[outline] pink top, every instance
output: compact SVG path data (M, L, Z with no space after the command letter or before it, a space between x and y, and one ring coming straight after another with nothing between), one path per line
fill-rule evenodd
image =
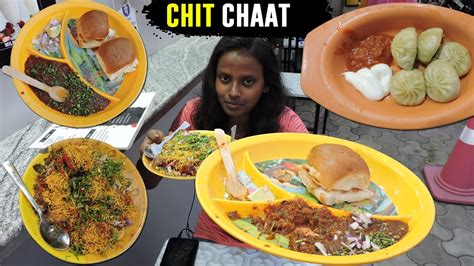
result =
M288 107L285 106L284 110L280 116L279 124L280 128L278 132L290 132L305 133L309 133L306 127L303 122L297 114L292 110ZM189 122L191 126L187 129L192 130L198 130L192 121L192 115L194 111L197 107L200 101L199 97L188 101L175 119L172 125L170 130L174 131L180 125L185 121ZM244 137L242 136L235 136L238 138Z

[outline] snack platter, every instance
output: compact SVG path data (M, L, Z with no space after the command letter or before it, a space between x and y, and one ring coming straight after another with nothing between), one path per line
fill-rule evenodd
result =
M16 69L51 86L58 85L62 86L69 90L70 94L64 103L55 102L45 93L20 81L14 79L14 84L21 98L38 115L56 124L73 127L86 127L93 126L106 122L122 112L131 105L140 93L146 78L147 64L147 58L145 48L140 36L134 27L121 14L106 6L91 2L85 5L80 1L69 1L51 6L41 11L25 24L16 41L12 51L11 66ZM109 35L95 46L91 47L78 42L77 26L84 15L90 12L102 13L108 23ZM111 66L110 60L106 57L107 51L111 51L109 44L123 42L117 46L122 46L122 51L133 51L128 56L134 57L133 63ZM96 24L104 25L104 19L86 23L87 29Z
M291 133L275 133L250 137L233 142L229 145L237 172L244 171L256 187L266 186L274 195L274 200L241 201L229 196L225 183L226 175L220 154L216 152L212 153L202 164L197 173L196 182L196 189L198 198L203 208L212 220L228 233L239 240L255 248L272 254L290 259L312 263L333 264L360 264L371 263L387 259L401 254L408 251L422 241L429 232L434 221L434 203L429 192L417 176L404 166L391 158L363 145L348 141L326 136ZM389 222L401 222L407 225L407 232L399 241L388 247L362 254L357 253L349 254L331 254L327 256L316 253L299 252L288 247L288 240L262 238L262 231L259 236L254 236L255 228L244 222L250 220L255 221L253 217L263 217L267 209L279 207L292 202L309 206L314 209L318 210L323 206L337 217L345 217L352 214L347 209L340 206L325 206L306 196L283 189L258 170L257 166L262 170L262 163L271 160L277 161L285 158L293 162L304 160L312 148L321 144L338 144L348 147L361 156L370 170L371 182L382 190L395 206L397 210L389 213L375 209L364 208L371 212L371 218ZM280 244L286 241L286 246Z
M142 157L142 161L145 167L151 172L161 177L178 180L192 180L196 178L194 174L182 174L177 171L170 172L166 171L166 167L158 167L156 163L155 163L153 159L149 158L143 154ZM198 134L207 138L211 138L211 142L215 142L214 139L214 132L205 130L192 130L187 132L191 134ZM195 156L196 152L191 151L190 155L191 157ZM172 156L168 156L171 161L179 158L175 158L171 155ZM198 148L202 148L204 144L200 144ZM230 142L230 136L227 136L227 137ZM163 147L164 150L167 151L167 148ZM199 168L199 164L194 167ZM172 153L176 153L177 152L169 151ZM171 138L170 142L174 141ZM155 159L159 161L159 158ZM193 170L194 173L197 170ZM185 149L188 150L190 149Z
M57 258L70 263L79 264L90 264L102 262L118 256L132 246L139 236L144 225L147 213L148 203L146 189L140 174L131 161L122 153L106 143L90 139L69 139L55 143L36 155L30 162L22 178L27 188L36 200L46 194L42 188L47 188L48 192L56 198L62 198L50 191L51 186L39 183L40 178L44 182L49 182L48 179L55 175L54 168L50 168L49 174L41 173L43 169L48 169L47 163L48 157L61 153L66 154L66 157L62 156L64 161L67 156L67 150L74 151L86 151L94 156L98 155L102 156L102 160L114 163L121 163L122 167L120 175L124 178L123 182L128 185L126 194L111 194L110 190L106 192L118 203L122 201L118 197L126 196L133 207L133 214L122 224L117 221L109 223L106 228L111 230L101 231L101 239L117 237L117 240L111 240L114 246L102 245L102 240L86 241L102 248L98 251L88 252L86 247L77 250L79 241L83 235L90 234L87 229L79 228L69 231L72 236L72 243L67 250L57 250L50 246L42 237L39 230L39 218L24 195L20 193L19 202L20 214L26 229L32 238L47 252ZM80 182L84 187L85 173L74 174L59 182L55 180L53 188L59 187L60 183L70 184ZM42 204L50 204L49 209L50 214L59 217L53 210L57 200L42 200ZM114 204L111 200L108 208L111 212L125 210L123 206ZM90 209L97 208L100 204L104 204L103 200L100 198L89 204ZM71 166L78 165L76 159L78 155L74 157L70 156L65 165ZM92 224L85 228L99 228L101 222L90 218ZM73 213L88 211L82 206L75 204ZM67 215L65 221L70 221L74 215ZM54 167L58 167L59 163L49 161ZM76 230L85 230L87 231L77 234ZM94 158L85 156L84 161ZM105 214L112 220L113 215ZM111 235L103 232L113 232ZM95 164L101 160L94 160ZM88 189L93 186L89 184ZM100 194L101 198L106 196ZM96 181L100 177L95 177Z
M469 26L472 22L472 16L464 13L433 5L417 4L385 4L362 8L335 18L315 29L306 36L304 48L301 81L302 88L305 94L331 111L349 119L372 126L395 129L423 129L450 124L474 115L474 98L470 96L474 93L474 89L471 85L474 79L471 65L471 71L460 76L460 91L459 96L447 102L438 102L428 97L420 99L415 106L404 106L399 104L390 94L380 100L370 100L357 90L346 80L344 74L348 69L346 61L348 55L340 51L347 45L351 35L361 40L368 36L383 35L392 38L404 29L412 27L416 29L419 39L422 32L430 29L437 28L442 30L442 39L441 46L449 42L456 42L468 49L471 62L474 55L472 44L474 40L474 30ZM395 75L401 70L394 57L389 65ZM424 73L427 64L417 60L414 67ZM431 63L437 59L438 54L434 55ZM392 39L392 55L394 40ZM439 18L434 21L433 17Z

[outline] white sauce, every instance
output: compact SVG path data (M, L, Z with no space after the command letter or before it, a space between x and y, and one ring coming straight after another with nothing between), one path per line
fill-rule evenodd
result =
M368 99L374 101L379 101L385 97L389 92L389 83L392 76L392 71L390 67L386 64L378 64L371 67L371 69L367 68L363 68L355 72L348 71L343 73L345 80L351 84Z

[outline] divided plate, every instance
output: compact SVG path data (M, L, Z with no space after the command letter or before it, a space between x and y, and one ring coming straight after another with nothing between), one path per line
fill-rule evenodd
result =
M371 180L378 186L382 188L397 208L398 216L391 216L373 215L383 220L400 220L406 222L409 227L408 233L398 242L392 246L378 251L361 255L343 256L327 256L307 254L285 249L270 243L254 238L237 227L227 215L230 211L237 211L242 218L250 214L261 214L263 209L269 203L263 202L235 201L226 199L225 194L224 179L226 175L219 152L214 152L203 162L197 173L196 184L197 195L202 207L213 221L234 237L260 250L289 259L313 263L332 264L362 264L380 261L402 254L414 247L425 238L434 222L435 214L434 202L428 190L417 176L407 168L395 160L386 155L366 146L353 142L327 136L293 133L274 133L248 137L231 143L230 148L237 171L244 170L258 187L267 185L276 197L276 202L293 198L297 195L284 190L273 183L255 167L254 163L283 158L300 159L305 159L311 148L319 144L328 143L344 145L354 150L365 160L371 173ZM336 215L347 215L348 211L329 208ZM323 206L307 199L309 205L317 207Z
M39 12L28 21L21 30L12 50L11 61L11 66L23 73L25 72L25 63L30 56L36 56L47 60L66 64L80 77L81 81L96 93L109 101L108 105L101 111L85 116L77 116L65 114L50 107L39 99L30 86L14 78L14 84L21 98L36 114L56 124L72 127L91 127L109 121L129 107L135 100L141 91L144 84L147 72L147 58L145 48L140 35L128 20L116 11L104 5L88 1L70 0L65 2L53 5ZM70 34L67 24L69 19L77 19L83 14L91 10L101 10L107 14L110 28L116 31L116 37L125 37L132 41L135 48L138 64L134 71L125 75L123 80L117 90L110 94L93 85L84 77L79 75L79 71L72 61L67 49L66 36ZM53 18L61 20L60 47L62 58L57 58L45 55L37 51L31 42L40 34Z

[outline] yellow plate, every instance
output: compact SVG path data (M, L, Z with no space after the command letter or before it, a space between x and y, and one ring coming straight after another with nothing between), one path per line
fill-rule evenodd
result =
M38 115L54 123L66 126L75 127L88 127L97 125L110 120L128 108L135 100L141 91L146 78L147 68L147 58L145 48L140 36L136 30L125 17L107 6L89 1L70 0L65 2L53 5L41 11L31 18L24 26L20 32L12 50L11 59L11 66L22 72L25 72L25 62L30 55L35 55L49 60L68 64L71 69L75 69L72 63L69 59L65 49L65 40L67 24L67 20L71 18L78 18L87 11L94 10L100 10L104 12L108 15L109 23L110 27L115 30L118 37L126 37L133 42L137 54L138 64L135 71L126 74L119 88L115 94L111 96L90 85L91 84L81 77L82 82L89 86L97 93L110 101L108 106L104 109L88 116L75 116L66 114L58 111L50 107L42 102L28 85L18 80L14 79L15 86L20 96L27 105ZM64 59L58 59L41 54L34 49L31 42L44 28L49 23L52 18L60 18L62 22L60 44Z
M183 177L179 176L167 175L162 174L156 169L152 166L152 160L143 154L142 156L142 160L145 167L151 172L161 177L178 180L192 180L196 178L195 176L189 176ZM192 130L189 132L201 133L201 134L209 136L214 137L214 133L213 131L203 130ZM231 137L227 135L225 136L229 139L227 140L230 141Z
M23 176L23 180L30 193L34 194L34 185L37 174L32 167L36 164L42 163L52 150L69 145L86 145L93 149L105 154L111 159L122 160L124 163L124 169L123 173L125 177L131 180L130 189L134 191L132 200L138 208L138 215L131 226L126 229L124 237L120 240L117 248L109 251L105 256L99 255L89 255L75 256L71 251L60 251L53 248L47 244L41 236L39 230L39 220L36 214L26 198L20 192L19 203L20 213L24 224L28 232L35 241L48 253L57 258L70 263L83 264L99 263L113 258L118 256L130 248L138 237L144 225L147 212L147 193L141 176L131 161L122 153L106 143L90 139L70 139L58 142L50 146L46 152L39 153L29 164Z
M232 201L223 199L225 191L224 184L225 170L218 152L212 153L202 164L197 173L196 188L198 198L203 208L213 221L234 237L260 250L289 259L313 263L332 264L360 264L371 263L388 259L408 251L424 239L433 225L435 214L434 202L428 190L416 175L400 163L386 155L364 145L332 137L318 135L291 133L275 133L248 137L229 144L234 162L239 170L244 169L258 187L266 183L276 196L277 200L290 199L294 196L273 184L245 161L258 162L282 158L293 159L304 159L312 147L325 143L341 144L349 147L362 156L370 169L372 181L382 188L397 207L399 216L378 216L382 219L396 219L408 222L409 230L405 237L392 246L378 251L362 255L342 256L327 256L306 254L279 247L254 238L238 228L227 216L228 211L238 211L241 216L261 211L265 203ZM330 208L334 214L342 214L346 212ZM314 206L318 204L307 202Z

